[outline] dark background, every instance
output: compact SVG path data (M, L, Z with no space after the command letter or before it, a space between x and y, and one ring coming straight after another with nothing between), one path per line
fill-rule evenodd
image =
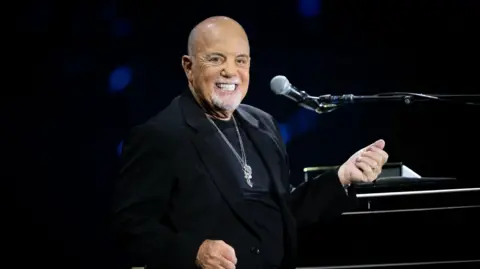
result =
M478 9L474 1L342 1L338 0L262 1L100 1L39 1L22 3L16 10L16 36L7 42L15 44L15 50L3 52L16 60L10 67L15 73L14 86L5 86L7 120L3 128L7 134L5 157L8 183L14 182L14 192L5 187L5 196L14 195L10 218L5 215L5 240L17 256L11 256L17 266L32 262L36 266L63 267L114 268L120 257L116 257L109 242L106 228L111 186L117 171L118 148L128 129L156 114L187 86L180 60L186 49L188 33L197 22L214 15L229 15L244 25L250 39L252 54L251 87L245 102L257 106L276 117L284 130L294 174L292 183L297 184L302 177L302 168L308 166L342 164L354 151L384 137L391 161L401 161L422 176L455 176L467 185L477 185L478 153L480 147L478 125L479 107L437 102L422 102L407 106L402 103L381 103L347 106L328 114L318 115L300 108L286 98L276 96L269 90L269 81L274 75L284 74L296 86L312 95L353 93L358 95L397 91L437 94L478 94Z

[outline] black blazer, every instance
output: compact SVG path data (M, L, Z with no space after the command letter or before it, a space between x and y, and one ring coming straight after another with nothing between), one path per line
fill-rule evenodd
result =
M196 268L195 261L198 248L205 239L216 239L228 242L228 238L238 243L234 246L238 260L237 268L259 268L258 249L254 247L259 244L260 239L242 199L240 187L236 180L228 180L239 164L231 155L228 148L196 102L189 91L173 100L169 106L144 124L134 127L125 142L122 155L122 167L115 191L113 223L116 238L138 265L164 269L175 268L183 269ZM285 253L281 268L295 268L296 248L296 228L318 221L323 217L339 215L350 205L351 200L346 194L338 179L336 171L332 171L299 186L292 193L289 181L289 167L287 153L275 120L269 114L251 106L241 104L235 113L236 118L241 121L252 141L267 164L267 169L274 181L275 193L279 199L285 230Z

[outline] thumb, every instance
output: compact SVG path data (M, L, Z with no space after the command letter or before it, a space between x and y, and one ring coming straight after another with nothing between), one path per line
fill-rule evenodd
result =
M371 149L373 147L380 148L378 149L383 149L385 146L385 141L383 139L379 139L369 146L368 146L367 150Z

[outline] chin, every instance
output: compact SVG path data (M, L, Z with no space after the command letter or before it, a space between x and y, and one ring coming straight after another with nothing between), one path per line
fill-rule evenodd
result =
M236 94L238 95L228 96L229 97L222 96L222 97L214 95L212 97L212 102L214 106L224 111L232 111L236 110L241 103L242 99L242 97L241 93Z

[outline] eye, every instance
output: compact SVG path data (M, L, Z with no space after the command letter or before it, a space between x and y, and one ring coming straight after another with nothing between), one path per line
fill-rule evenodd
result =
M211 56L209 59L210 62L215 63L220 63L222 62L222 58L218 56Z

